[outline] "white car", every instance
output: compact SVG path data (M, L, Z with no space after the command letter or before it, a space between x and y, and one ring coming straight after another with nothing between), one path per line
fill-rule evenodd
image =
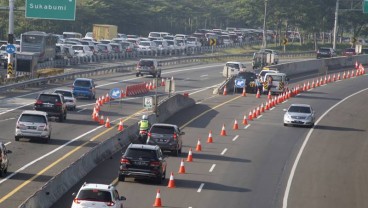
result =
M72 45L72 49L73 49L76 55L76 56L81 57L92 57L93 55L93 53L91 49L88 45Z
M22 112L17 121L15 131L15 141L19 141L20 138L41 139L46 143L50 141L51 135L51 126L48 119L47 114L46 112L40 111L31 110L27 110Z
M119 193L113 185L98 184L88 183L84 183L78 192L71 195L75 196L71 208L107 208L105 207L114 208L122 208L123 206L122 201L127 199L123 196L119 196Z
M291 125L312 127L314 126L315 118L315 113L311 106L307 104L291 104L288 109L284 109L285 112L283 122L285 127L286 126Z
M72 92L72 90L62 89L57 89L53 92L56 93L58 93L63 95L64 97L64 99L66 103L67 108L71 110L75 110L76 109L77 101Z
M157 51L157 47L155 43L152 41L141 41L140 43L139 41L138 49L136 50L141 51Z

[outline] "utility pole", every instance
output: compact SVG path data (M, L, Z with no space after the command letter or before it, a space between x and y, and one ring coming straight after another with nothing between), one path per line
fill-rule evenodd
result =
M265 0L264 15L263 31L263 40L262 44L263 48L266 48L267 46L266 29L266 25L267 13L267 6L268 0Z
M337 34L337 30L338 18L339 2L339 0L336 0L336 4L335 17L334 22L333 41L333 49L336 50L336 43L337 37L336 39Z
M14 0L9 0L9 26L8 41L8 45L13 45L14 41ZM13 70L14 72L13 65L13 54L8 54L8 65L7 78L9 78L13 76Z

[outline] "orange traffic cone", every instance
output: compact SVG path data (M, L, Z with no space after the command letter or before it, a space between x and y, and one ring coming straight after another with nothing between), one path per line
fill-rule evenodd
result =
M341 79L340 72L339 72L337 76L337 80L340 80Z
M180 167L178 173L181 174L185 174L186 170L185 172L184 160L182 158L181 161Z
M111 127L109 117L107 117L105 124L106 129L107 128L110 128Z
M315 81L313 79L311 86L311 88L315 88Z
M186 162L187 161L188 162L192 162L193 161L192 148L190 148L188 154Z
M248 116L248 120L252 121L253 119L252 112L250 111Z
M160 193L160 189L157 189L157 192L154 204L153 203L153 207L162 207L162 205Z
M265 104L261 103L261 108L260 106L261 113L264 113L265 111L264 105Z
M227 95L227 88L225 84L223 91L223 95Z
M105 97L106 96L102 95L101 100L102 104L105 104Z
M196 146L196 151L200 152L201 151L202 151L200 139L199 138Z
M244 87L243 89L242 96L245 97L246 95L246 88Z
M102 106L103 106L103 103L101 97L99 97L98 100L99 105Z
M123 131L123 129L124 129L122 120L120 120L118 127L118 131Z
M210 129L207 141L207 143L213 143L212 132Z
M97 111L95 114L95 116L94 121L97 122L99 122L99 115Z
M258 89L257 91L256 98L260 98L260 90Z
M226 134L225 125L223 124L221 132L220 136L221 135L222 136L226 136Z
M163 77L161 81L161 86L165 86L165 81Z
M243 122L243 125L248 125L247 119L246 115L244 115L243 120L242 124Z
M238 123L236 119L235 118L233 126L233 130L238 130Z
M168 188L175 188L175 183L174 179L173 172L171 172L169 181L168 186Z
M108 92L105 97L105 103L106 103L110 102L110 98Z
M268 100L270 100L272 95L271 96L271 91L269 90L268 96Z
M101 115L99 122L100 125L104 125L105 123L103 115Z
M149 90L153 90L152 82L150 82L149 85Z

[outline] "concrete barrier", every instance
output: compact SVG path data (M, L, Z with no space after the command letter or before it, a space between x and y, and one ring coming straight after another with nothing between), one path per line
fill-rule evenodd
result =
M46 208L51 206L71 188L100 163L138 138L138 124L136 123L124 129L124 131L94 147L88 152L81 156L78 160L71 164L60 173L55 176L40 189L20 205L19 208ZM152 123L159 122L163 122L177 112L185 108L195 105L195 101L191 98L178 94L164 100L158 105L159 116L153 115L149 115L149 119ZM116 168L116 173L118 170L118 165Z

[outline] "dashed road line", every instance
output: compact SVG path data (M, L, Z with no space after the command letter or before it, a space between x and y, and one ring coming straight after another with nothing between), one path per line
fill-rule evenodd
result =
M201 183L201 184L198 190L197 191L199 194L201 192L203 187L204 187L205 183Z
M260 115L256 118L259 119L264 115Z
M87 109L85 108L82 109L76 112L78 113L83 111Z
M226 147L221 153L221 155L224 155L226 153L227 149Z
M250 124L247 125L243 128L246 129L250 127L252 125Z
M209 170L209 172L212 172L214 169L216 165L217 164L213 164Z
M6 146L12 143L10 142L8 142L4 144Z
M236 141L239 136L240 135L236 135L232 140L232 141Z

